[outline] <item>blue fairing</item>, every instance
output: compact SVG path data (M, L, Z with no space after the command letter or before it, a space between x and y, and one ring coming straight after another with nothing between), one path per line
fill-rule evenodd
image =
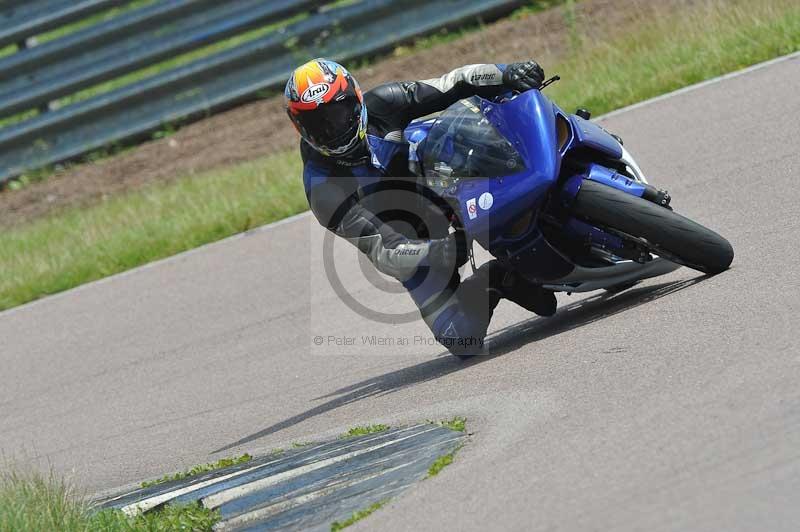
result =
M587 171L583 174L573 176L569 178L561 190L562 196L565 200L570 201L576 197L579 191L581 183L586 179L598 182L638 197L642 197L645 191L645 186L641 183L636 181L609 168L596 164L590 164Z
M574 135L573 140L568 150L580 147L587 147L605 154L614 159L619 159L622 155L622 147L613 137L598 125L575 115L570 115L569 119L571 123Z
M466 232L494 255L500 257L536 278L558 278L566 270L565 258L546 241L536 218L553 191L567 206L578 193L583 182L589 179L640 197L644 191L644 185L600 163L621 158L623 150L617 140L596 124L563 112L539 91L532 90L500 103L474 97L454 105L437 118L413 123L404 133L409 146L409 166L424 176L428 185L450 202ZM563 234L580 242L590 241L612 251L623 244L621 240L583 222L568 219L562 229ZM576 176L562 175L562 160L578 150L581 155ZM597 154L597 163L586 163L586 155Z
M467 231L483 246L490 249L502 243L501 231L496 231L517 219L520 212L538 209L545 199L547 191L553 186L559 175L561 159L556 146L555 111L553 104L538 91L530 91L504 103L497 103L481 100L481 111L490 123L507 139L511 142L525 163L526 170L510 176L461 180L453 194L458 201L461 219ZM468 206L473 200L477 203L481 196L487 192L493 196L491 208L485 209L478 205L471 219Z
M404 135L405 139L408 144L408 151L409 169L416 174L420 173L420 160L418 152L419 146L425 139L431 127L436 119L428 119L428 120L412 122L405 130Z

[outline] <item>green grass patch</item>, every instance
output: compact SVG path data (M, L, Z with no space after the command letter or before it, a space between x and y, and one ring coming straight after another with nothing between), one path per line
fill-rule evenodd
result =
M216 462L212 463L197 465L186 471L164 476L158 479L150 481L145 481L141 483L141 487L145 488L168 482L184 479L219 469L225 468L241 464L246 463L252 460L252 456L246 453L238 457L220 459Z
M45 476L35 474L25 475L12 472L0 475L0 531L43 531L80 532L100 530L107 532L163 532L181 530L200 532L211 531L213 526L220 518L218 512L206 509L199 505L167 506L160 510L130 518L118 510L93 511L86 497L67 482L53 475Z
M154 185L130 194L117 196L90 208L74 208L22 227L0 232L0 309L5 309L183 251L301 212L307 208L300 175L301 167L296 153L278 155L193 177L188 176L168 185Z
M367 435L370 434L382 432L388 430L390 426L382 424L376 424L374 425L364 426L360 426L349 429L348 432L340 436L341 439Z
M367 517L388 503L388 500L384 500L376 503L365 509L356 512L346 520L340 522L336 521L331 524L331 532L336 532L350 526L358 521Z
M455 41L469 34L485 29L486 25L482 19L478 18L456 28L442 28L432 33L417 38L408 44L395 47L391 54L397 57L413 55L423 50ZM513 19L520 19L560 4L575 0L532 0L516 9L508 16ZM359 62L355 62L350 70L367 67L381 57L369 57Z
M460 450L463 445L461 445L450 453L438 457L430 467L426 479L437 475L441 472L441 470L453 463L456 453ZM444 421L427 421L430 423L455 431L462 432L466 432L466 423L467 419L465 417L455 416L454 418Z
M450 420L444 421L434 421L428 420L429 423L438 425L455 431L462 432L466 432L466 423L467 419L464 417L456 416Z
M548 74L561 74L562 81L551 86L545 92L567 111L573 111L578 107L585 107L597 115L764 61L800 50L800 4L792 0L765 0L758 2L707 0L677 12L664 12L660 16L643 18L641 22L607 39L589 39L576 28L577 34L570 38L578 47L561 63L544 64Z
M167 505L162 509L149 512L133 517L129 517L119 510L104 510L91 514L87 528L74 530L83 530L139 532L171 532L178 531L211 532L214 526L221 518L218 512L207 509L199 504L188 504L186 505Z
M569 1L575 1L573 0L533 0L511 12L510 18L515 19L521 19L541 11Z
M0 236L0 309L5 309L198 246L306 210L298 154L291 152L184 179L116 197L90 208L71 209L23 227L4 230ZM539 57L549 74L559 73L564 80L548 88L546 93L567 111L584 106L596 115L672 90L800 49L800 5L794 0L765 0L755 3L738 0L704 0L675 12L665 12L656 17L644 12L639 22L604 37L586 38L581 25L575 25L570 54L555 61L544 55ZM569 18L569 4L562 7Z
M431 465L428 471L427 478L429 478L438 475L445 467L449 466L453 462L455 455L456 450L454 452L441 456Z

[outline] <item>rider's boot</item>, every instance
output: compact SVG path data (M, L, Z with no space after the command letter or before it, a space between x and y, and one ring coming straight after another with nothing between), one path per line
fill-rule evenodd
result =
M504 295L495 285L495 280L498 276L497 272L500 267L497 260L492 260L480 266L473 275L462 281L458 291L458 295L464 302L467 308L473 311L478 310L481 314L486 313L489 317L499 302Z
M551 291L545 289L540 285L530 282L517 273L504 268L498 261L494 260L488 264L494 263L491 267L491 286L499 292L501 296L540 316L547 317L552 316L556 313L557 305L555 294Z

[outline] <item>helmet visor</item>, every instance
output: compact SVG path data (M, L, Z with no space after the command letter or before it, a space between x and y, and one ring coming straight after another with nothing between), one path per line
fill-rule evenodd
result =
M362 103L354 96L348 96L340 100L323 104L311 111L304 111L298 119L307 136L306 140L316 147L334 151L350 144L355 136L357 136L362 112Z

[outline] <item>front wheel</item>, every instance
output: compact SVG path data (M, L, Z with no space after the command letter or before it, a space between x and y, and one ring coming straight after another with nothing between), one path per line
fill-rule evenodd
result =
M732 246L726 239L713 231L668 209L597 182L585 180L582 184L572 208L573 214L611 232L615 232L625 237L634 237L655 253L667 259L708 274L716 274L728 269L733 259L734 253Z

